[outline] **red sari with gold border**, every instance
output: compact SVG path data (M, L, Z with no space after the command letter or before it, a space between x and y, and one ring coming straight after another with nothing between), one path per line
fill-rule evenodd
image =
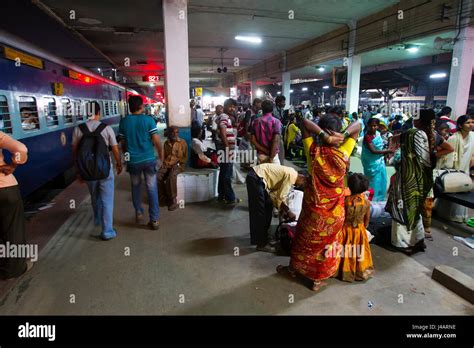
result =
M310 149L310 155L313 159L312 178L311 183L306 186L304 195L302 211L298 221L295 238L292 244L290 266L298 273L314 281L330 278L337 272L340 259L335 251L341 242L345 216L344 203L344 179L350 158L337 148L326 146L319 146L313 143Z

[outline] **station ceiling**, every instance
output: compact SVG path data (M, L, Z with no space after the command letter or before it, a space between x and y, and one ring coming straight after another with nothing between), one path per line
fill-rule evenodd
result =
M451 54L453 48L452 44L448 43L449 39L453 39L457 34L453 31L448 31L417 39L407 41L406 44L411 44L417 46L419 51L411 53L403 48L399 45L394 45L367 52L361 54L362 67L374 67L370 70L389 70L388 68L396 67L402 69L412 61L418 61L423 57L434 57L445 54ZM325 70L321 72L315 66L309 66L293 71L291 75L293 79L303 79L318 78L325 79L331 76L327 73L331 71L333 67L339 67L343 65L342 59L336 59L328 62L317 67L324 67ZM388 67L388 63L394 63L398 61L398 64L392 64ZM419 65L430 65L425 62ZM423 73L427 74L429 69ZM365 69L362 69L363 74ZM446 64L449 64L449 60Z
M397 3L396 0L229 0L189 0L188 7L189 57L190 83L195 86L215 86L223 75L216 72L221 65L221 51L223 56L223 65L227 67L229 73L252 66L274 55L345 25L351 20L357 20ZM100 67L105 74L115 66L119 71L119 75L126 78L126 85L140 88L143 94L154 95L154 88L142 81L142 76L148 74L164 75L164 48L162 0L103 0L94 2L86 0L48 0L18 1L1 0L12 3L21 11L23 20L19 22L8 16L2 21L7 30L80 65L93 70ZM440 34L409 42L420 45L419 53L411 55L398 47L383 48L362 54L362 66L376 65L418 57L442 54L453 49L449 45L435 47L434 40L440 36L444 38L454 37L455 32ZM324 64L326 70L320 73L314 66L292 71L292 79L325 78L333 66L341 66L343 61L335 60ZM235 35L257 35L262 38L262 44L258 45L235 41ZM235 57L239 58L239 67L234 67L233 62ZM125 58L130 58L130 67L125 66ZM271 80L262 80L259 84L276 82ZM294 19L290 19L290 14L294 14Z
M221 51L223 58L223 65L227 67L229 73L248 67L274 55L345 25L351 20L357 20L399 2L396 0L301 0L297 1L277 0L189 0L188 8L189 55L191 84L213 85L223 76L216 71L221 65ZM151 73L164 74L162 2L146 0L106 0L94 2L83 0L42 0L35 2L58 17L71 29L80 34L114 62L119 69L143 86L142 76ZM235 35L258 35L264 41L258 46L236 41ZM127 57L131 59L131 67L125 67L123 61ZM239 67L234 67L234 57L239 57ZM71 19L71 10L75 10L75 19Z

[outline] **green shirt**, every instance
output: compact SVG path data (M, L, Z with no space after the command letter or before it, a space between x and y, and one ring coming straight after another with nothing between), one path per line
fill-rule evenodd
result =
M119 138L126 140L126 148L129 155L129 164L135 164L144 163L156 160L156 157L154 149L154 145L152 141L151 136L158 133L158 129L155 121L153 117L142 114L138 115L132 115L128 115L120 121L119 130Z

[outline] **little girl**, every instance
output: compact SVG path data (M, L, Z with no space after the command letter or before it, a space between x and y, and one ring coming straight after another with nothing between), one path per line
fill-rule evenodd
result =
M348 184L351 194L345 198L345 221L341 239L342 246L341 251L341 258L339 266L338 277L343 280L351 282L355 280L366 280L371 277L374 271L368 235L366 229L369 223L370 217L370 202L366 197L365 193L369 187L369 179L362 174L356 173L348 176Z

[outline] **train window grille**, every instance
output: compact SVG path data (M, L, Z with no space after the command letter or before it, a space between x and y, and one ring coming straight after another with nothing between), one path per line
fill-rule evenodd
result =
M12 132L12 125L9 110L8 103L6 97L0 95L0 131L6 133L11 134Z
M77 121L83 121L84 119L84 110L82 102L79 100L75 100L74 102L73 100L74 110L74 111L76 118Z
M118 109L117 102L113 102L114 115L117 115L118 113Z
M104 103L104 116L106 116L106 117L110 115L109 104L108 100L107 102L106 100Z
M21 96L19 98L19 106L22 125L22 130L28 132L38 130L40 129L40 126L36 101L35 97Z
M54 98L44 98L44 103L45 101L44 107L44 111L46 119L47 126L49 127L53 127L59 125L58 118L56 102Z
M62 113L64 120L64 124L68 125L73 124L73 107L71 101L67 98L63 98L61 101L62 109Z

